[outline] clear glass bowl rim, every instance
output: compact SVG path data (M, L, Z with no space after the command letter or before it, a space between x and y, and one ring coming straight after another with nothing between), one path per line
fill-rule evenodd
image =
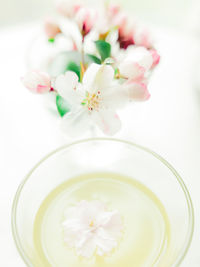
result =
M153 151L147 148L129 141L113 138L87 138L89 139L84 139L73 142L63 145L49 153L38 162L29 172L25 177L19 186L17 190L12 204L11 221L12 232L13 236L17 249L23 260L27 266L32 267L32 263L31 263L29 258L24 250L19 237L16 220L17 211L18 203L20 196L22 190L34 171L45 161L50 157L72 146L80 144L85 143L96 141L102 142L107 141L120 143L131 146L138 149L148 153L155 158L163 163L173 174L175 178L179 184L185 196L187 204L189 217L188 224L188 229L184 245L180 254L177 258L176 263L175 261L174 267L180 266L188 251L192 240L194 229L194 210L190 194L183 180L178 173L170 163L169 163L162 157Z

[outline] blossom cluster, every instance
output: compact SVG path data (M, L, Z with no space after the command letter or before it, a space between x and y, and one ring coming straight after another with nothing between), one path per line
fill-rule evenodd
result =
M58 4L57 9L58 17L45 20L45 33L51 45L55 45L60 36L70 40L71 46L68 52L75 55L75 60L66 63L66 69L56 77L43 70L36 70L30 71L23 77L23 83L30 91L40 94L56 94L56 99L55 104L59 113L62 118L62 127L70 136L80 135L94 124L98 127L107 135L113 135L119 131L121 127L121 121L116 111L131 102L148 100L150 96L147 86L150 75L157 64L159 63L160 57L153 45L152 38L147 30L137 26L125 12L119 6L107 3L101 9L83 5L78 1L66 1ZM73 25L71 33L68 26L67 32L65 25Z

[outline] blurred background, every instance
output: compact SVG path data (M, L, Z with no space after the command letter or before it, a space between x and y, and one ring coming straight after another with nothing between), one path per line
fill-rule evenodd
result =
M195 11L199 4L199 0L133 0L116 0L115 2L121 3L126 6L142 19L150 21L153 23L165 26L181 28L183 29L189 21L190 12ZM40 18L53 10L53 5L55 2L55 0L11 0L3 1L5 0L0 0L0 26L13 25L13 24L26 22Z
M199 192L200 184L200 61L200 0L113 0L113 2L120 3L134 16L145 22L153 32L156 40L156 46L161 56L161 61L152 78L149 89L152 95L150 101L134 106L129 114L122 112L123 129L117 137L129 140L150 148L158 153L171 163L183 178L191 194L194 205L196 217L196 226L192 245L181 267L200 267L199 249L200 245L200 196ZM41 100L29 92L21 85L20 78L27 70L25 61L32 39L42 27L43 18L53 12L55 0L0 0L0 71L1 75L0 100L0 123L1 127L0 136L0 210L1 214L0 227L0 239L1 263L2 267L25 267L16 250L11 233L10 222L12 201L17 188L22 179L33 166L45 155L65 142L57 124L45 109ZM101 0L90 0L94 3Z

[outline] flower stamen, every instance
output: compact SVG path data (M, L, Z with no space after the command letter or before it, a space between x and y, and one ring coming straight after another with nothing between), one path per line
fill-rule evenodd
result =
M91 227L95 226L94 225L94 221L92 220L89 225Z
M101 99L100 96L101 92L99 90L96 94L94 93L90 94L92 93L86 92L86 97L81 103L82 105L86 105L86 107L87 107L89 111L97 110L97 112L100 106Z

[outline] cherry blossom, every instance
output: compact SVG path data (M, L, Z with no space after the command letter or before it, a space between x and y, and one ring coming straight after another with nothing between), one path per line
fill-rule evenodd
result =
M130 79L136 80L138 81L143 79L145 74L149 71L153 64L153 58L152 53L147 50L147 49L143 47L138 47L132 46L128 48L122 61L119 65L120 74L124 77Z
M77 23L80 31L83 37L87 35L90 32L94 25L96 20L97 14L95 10L91 8L81 7L81 9L80 7L76 13L75 20Z
M73 136L78 135L89 129L90 123L94 123L96 125L107 135L113 135L121 129L121 122L115 110L121 107L127 103L128 97L126 92L114 79L114 71L112 67L108 65L100 65L93 63L88 68L84 75L82 83L78 83L78 77L74 72L68 71L63 75L58 76L55 82L55 88L62 97L68 102L71 107L71 111L64 116L62 120L62 128L69 134Z
M50 73L52 78L47 73L39 71L34 71L28 72L22 80L25 86L34 93L44 93L51 92L56 110L61 116L61 126L65 133L74 137L82 134L95 125L105 134L111 136L117 133L121 128L121 123L118 110L124 107L131 102L140 101L145 101L149 99L150 93L147 88L151 74L160 61L160 57L153 44L153 40L151 34L142 26L138 26L132 16L128 16L119 6L108 2L100 7L93 5L85 5L82 0L61 0L57 6L58 16L53 19L47 19L45 23L45 32L51 42L51 48L53 52L50 57L44 60L46 63L38 67Z
M123 229L122 218L117 210L110 211L106 208L105 204L101 202L96 200L90 201L82 200L72 207L66 210L65 216L65 220L62 225L64 233L64 240L68 246L75 249L77 254L88 259L96 254L102 256L112 252L112 250L118 246L120 238L121 238Z

